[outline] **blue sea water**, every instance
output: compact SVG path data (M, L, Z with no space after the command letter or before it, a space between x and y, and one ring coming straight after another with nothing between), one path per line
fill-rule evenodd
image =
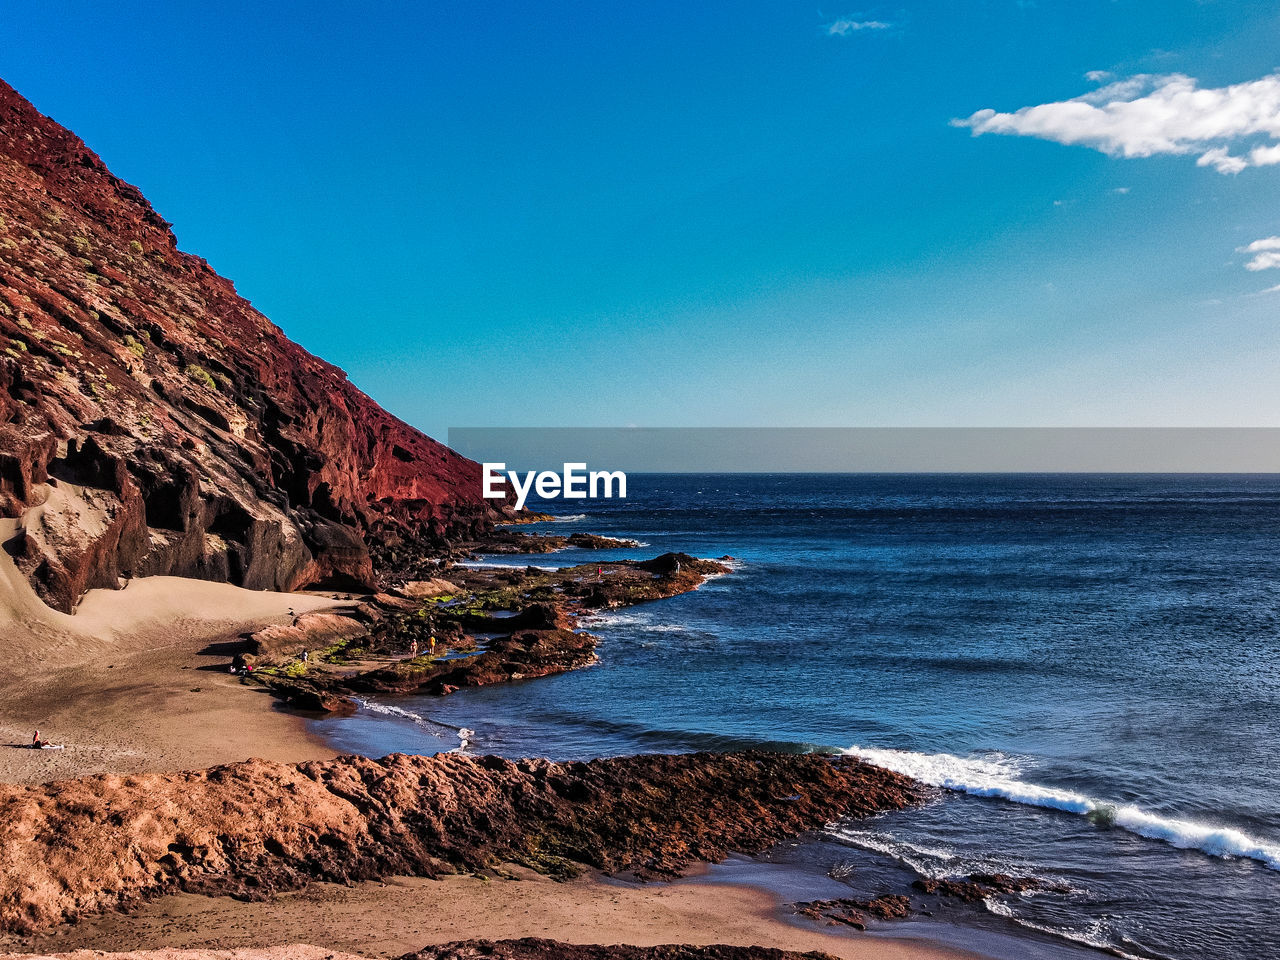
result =
M834 826L822 836L763 858L792 891L810 876L816 896L880 893L915 876L998 871L1047 877L1069 890L1000 898L978 908L938 905L948 929L983 930L1002 956L1070 956L1091 945L1142 958L1280 957L1280 477L1275 476L631 475L627 500L542 505L565 516L553 527L639 538L644 549L600 554L573 550L534 560L547 566L679 550L706 557L734 556L734 571L690 594L594 618L587 626L602 638L596 668L509 686L370 704L353 718L316 721L316 728L341 748L375 755L456 748L455 726L474 730L470 751L575 758L638 752L742 748L847 751L945 788L925 808Z

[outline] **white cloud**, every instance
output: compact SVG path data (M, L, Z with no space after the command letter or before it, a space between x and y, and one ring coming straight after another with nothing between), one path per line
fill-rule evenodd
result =
M1113 192L1122 195L1126 195L1130 192L1131 188L1126 186L1114 188Z
M1087 72L1084 76L1086 80L1092 83L1102 83L1111 79L1114 75L1110 71L1102 70L1093 70Z
M1020 108L1011 113L985 109L951 123L971 129L975 136L988 133L1030 136L1070 145L1084 145L1114 156L1135 157L1200 154L1197 164L1229 175L1250 167L1280 164L1280 142L1250 147L1244 140L1263 138L1280 141L1280 72L1256 80L1218 88L1201 88L1195 79L1184 75L1142 75L1117 81L1073 99ZM1103 79L1101 71L1089 74L1090 79ZM1234 145L1248 151L1233 155Z
M1250 161L1255 166L1266 166L1280 164L1280 144L1275 146L1257 147L1250 151Z
M842 18L828 25L826 31L828 36L838 36L843 37L855 32L867 30L883 30L891 27L891 23L873 20L860 21L848 18Z
M1276 285L1257 292L1252 296L1260 296L1278 293L1280 293L1280 284Z
M1254 272L1269 269L1280 268L1280 252L1270 251L1257 254L1246 264L1246 269Z
M1218 172L1222 174L1237 174L1249 166L1248 161L1243 157L1231 155L1228 147L1219 147L1208 150L1195 161L1199 167L1211 166Z
M1280 268L1280 236L1272 236L1255 241L1243 247L1237 248L1237 252L1254 255L1245 265L1246 269L1254 272L1269 269Z

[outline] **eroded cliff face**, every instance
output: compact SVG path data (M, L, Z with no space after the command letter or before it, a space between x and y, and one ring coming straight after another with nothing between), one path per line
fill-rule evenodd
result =
M135 188L115 177L79 138L43 115L0 80L0 517L18 518L17 533L6 546L49 605L69 611L87 588L116 586L120 577L171 574L286 590L325 581L351 585L372 581L369 543L387 544L403 537L440 541L471 537L487 524L478 466L391 416L346 380L344 373L293 343L200 258L178 251L172 230Z

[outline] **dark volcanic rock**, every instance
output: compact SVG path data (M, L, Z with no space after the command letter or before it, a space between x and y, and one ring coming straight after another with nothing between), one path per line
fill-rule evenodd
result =
M1032 890L1047 890L1057 892L1068 892L1066 887L1034 877L1024 876L1020 877L1003 874L987 874L977 873L967 877L942 879L926 878L914 880L912 886L923 893L954 898L971 903L980 901L994 895L1017 893Z
M22 517L21 534L7 547L48 603L67 611L89 587L113 587L122 575L176 574L286 590L317 583L353 586L373 582L370 548L406 539L429 544L481 535L491 513L480 498L480 468L398 420L349 383L343 373L292 342L199 258L179 251L172 231L136 189L116 178L81 140L46 117L0 80L0 517Z
M796 913L817 921L848 926L861 930L866 929L866 913L882 920L903 919L910 915L910 901L908 897L898 894L885 894L869 900L846 898L801 902L793 905Z
M585 549L612 549L635 548L640 546L638 541L586 533L574 533L568 537L568 545Z
M427 947L415 953L405 955L401 960L802 960L831 960L830 955L818 952L800 953L756 946L710 945L703 946L676 944L645 947L625 945L583 945L538 938L501 941L477 940L461 941Z
M430 757L345 758L291 765L256 760L189 773L93 777L44 785L0 788L0 932L32 932L100 910L179 890L258 898L316 880L347 882L392 875L432 876L517 861L556 874L572 874L580 865L647 878L676 876L694 862L720 860L733 851L753 853L845 815L862 816L919 802L926 791L906 777L847 758L759 753L640 756L567 763L447 754Z

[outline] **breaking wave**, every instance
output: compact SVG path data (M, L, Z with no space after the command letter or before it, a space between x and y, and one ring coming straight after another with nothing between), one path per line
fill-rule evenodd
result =
M1109 803L1074 791L1040 785L1021 779L1019 762L999 754L982 757L965 757L853 746L843 752L871 763L912 777L922 782L949 790L1082 815L1101 826L1116 827L1147 838L1163 841L1177 848L1198 850L1211 856L1247 858L1280 872L1280 846L1252 837L1235 828L1205 824L1148 812L1134 805Z
M450 733L457 735L460 745L453 750L460 753L466 750L474 736L474 731L468 728L444 723L400 707L376 702L357 697L352 697L362 710L373 713L408 721L422 727L435 736L446 736Z

